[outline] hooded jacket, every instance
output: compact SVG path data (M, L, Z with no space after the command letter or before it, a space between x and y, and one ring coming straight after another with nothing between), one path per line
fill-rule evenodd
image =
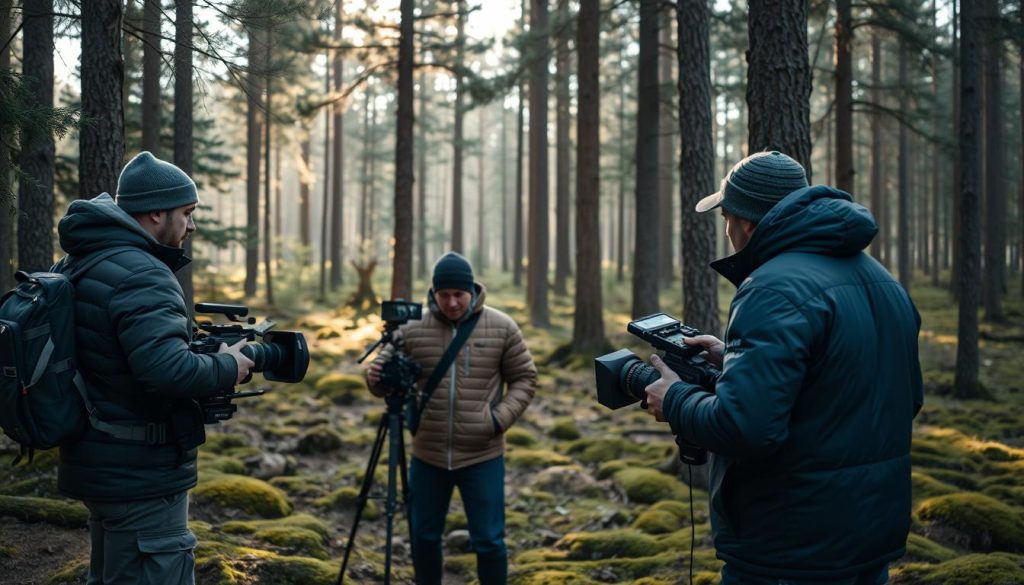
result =
M744 571L778 578L839 579L878 567L903 555L910 522L911 480L910 448L912 420L924 401L918 353L919 316L906 291L878 262L862 252L879 230L868 210L852 201L848 194L828 187L812 186L789 194L764 217L741 252L711 265L738 287L729 314L722 375L713 394L687 383L675 383L666 394L662 410L676 435L713 453L710 475L711 519L717 556Z
M229 390L235 382L238 366L229 354L197 355L187 349L192 335L182 291L173 273L189 262L182 249L161 245L105 193L93 199L73 201L58 226L60 245L68 255L52 268L57 272L66 272L91 254L115 247L125 248L92 267L75 283L76 361L99 419L107 423L136 425L150 423L167 425L167 439L151 444L121 440L90 427L82 440L62 446L57 485L64 495L84 500L113 501L153 498L176 493L196 485L196 446L204 440L202 416L193 398Z
M476 284L475 302L459 322L476 313L481 313L480 319L427 403L412 442L413 455L428 464L448 470L458 469L495 458L504 453L504 434L524 412L534 396L537 380L536 368L518 326L512 318L497 309L485 306L486 291L482 284ZM404 351L424 368L416 384L420 393L455 336L457 325L444 316L431 295L428 299L429 310L421 319L402 326L396 335L404 344ZM391 358L393 350L389 345L375 361L382 364ZM378 395L382 389L372 389Z

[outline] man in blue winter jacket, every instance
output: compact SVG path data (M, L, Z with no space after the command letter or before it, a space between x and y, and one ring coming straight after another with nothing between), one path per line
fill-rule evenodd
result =
M724 342L708 334L686 340L705 349L705 358L723 368L714 393L682 381L656 356L651 359L663 377L647 388L649 410L659 421L668 421L674 435L711 452L710 487L711 524L717 556L724 561L722 585L811 584L875 585L887 582L889 562L903 556L911 518L911 422L924 401L917 343L920 318L908 294L886 269L862 251L879 230L871 214L844 192L825 186L808 186L803 166L779 152L762 152L738 162L723 181L720 190L697 203L698 213L721 207L728 236L737 253L711 265L739 288L732 302Z

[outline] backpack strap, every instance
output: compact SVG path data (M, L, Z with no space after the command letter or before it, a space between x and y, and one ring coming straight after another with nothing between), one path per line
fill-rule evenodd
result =
M465 321L458 327L458 331L429 378L422 391L419 404L414 416L414 420L410 420L409 428L414 433L416 429L428 402L443 376L454 361L458 353L474 329L484 311L480 311Z

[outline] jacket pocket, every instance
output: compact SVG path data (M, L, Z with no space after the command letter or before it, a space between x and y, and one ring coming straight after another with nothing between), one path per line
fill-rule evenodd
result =
M194 550L197 544L197 538L189 529L182 531L154 533L141 532L138 537L138 547L142 557L141 583L166 583L193 584L195 563Z

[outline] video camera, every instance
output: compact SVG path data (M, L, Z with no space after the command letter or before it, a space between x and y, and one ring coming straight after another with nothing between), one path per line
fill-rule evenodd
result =
M658 350L664 362L684 381L713 392L720 373L718 369L699 356L704 348L685 344L682 338L698 336L701 332L664 313L656 313L630 322L627 327L628 332L646 341ZM645 363L627 348L595 358L595 373L597 385L597 395L599 403L611 409L617 409L641 401L640 407L646 409L646 387L660 378L660 374L655 367ZM677 440L680 447L680 456L684 462L694 465L700 465L706 463L706 452L698 447Z
M394 339L394 333L398 327L412 320L422 320L422 304L397 299L392 301L383 301L381 305L381 317L385 324L385 328L380 339L370 346L356 362L361 364L374 350L383 345L391 344L395 349L390 359L382 365L378 386L386 390L386 396L399 395L404 399L413 397L415 392L415 382L422 371L421 365L411 359L402 349L402 341Z
M211 321L197 322L198 331L188 348L195 353L204 354L218 353L221 343L231 346L243 340L247 342L240 352L254 362L253 371L262 373L267 380L288 383L296 383L304 379L310 358L305 338L301 332L289 331L271 331L275 323L267 318L257 326L255 319L249 316L244 323L239 318L248 316L248 308L244 306L212 303L196 303L195 308L196 314L219 314L225 316L232 324L216 324ZM221 395L202 397L197 400L204 411L204 423L210 424L229 419L238 408L231 401L238 398L261 395L265 390L258 389L244 392L231 392ZM263 341L255 341L258 336Z

